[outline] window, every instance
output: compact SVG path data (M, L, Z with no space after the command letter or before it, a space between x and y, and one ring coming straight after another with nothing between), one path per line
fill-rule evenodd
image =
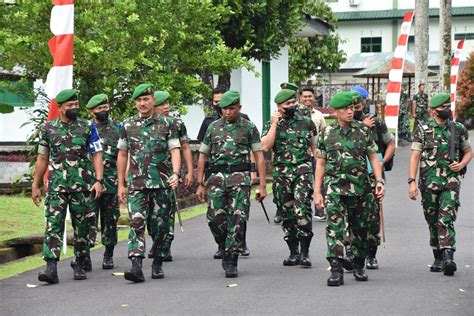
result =
M455 34L454 37L455 40L459 40L463 39L468 40L473 40L474 38L474 33L458 33L460 34Z
M382 42L382 38L380 37L365 37L361 38L361 53L372 52L381 52Z

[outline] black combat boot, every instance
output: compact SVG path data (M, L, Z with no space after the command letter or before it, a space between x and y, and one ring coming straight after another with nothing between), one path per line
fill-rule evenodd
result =
M327 285L330 286L339 286L344 284L343 273L342 264L342 260L337 258L331 258L330 262L331 268L331 274L327 281Z
M285 241L287 242L290 252L290 256L283 261L283 265L286 266L294 266L299 264L300 262L299 246L299 242L298 239L294 238L293 239L289 239Z
M84 271L89 272L93 271L92 270L92 264L90 254L88 254L85 258L84 256L83 267Z
M103 256L102 269L112 269L114 268L113 253L114 249L114 245L109 245L105 246L105 251Z
M351 245L346 245L345 247L345 251L346 255L342 261L342 267L348 271L353 271L353 260L354 258L352 250Z
M228 269L230 264L231 264L231 253L226 251L224 251L222 258L222 267L224 271Z
M379 268L378 263L376 258L377 246L375 245L371 246L369 246L368 251L368 256L366 264L366 268L369 269L377 269Z
M311 267L311 261L309 255L309 249L311 241L311 237L303 238L300 240L301 254L300 258L300 262L299 262L302 267L307 268Z
M173 258L171 254L171 250L169 247L169 249L166 256L163 258L163 262L172 262L173 260ZM170 245L171 247L171 242Z
M57 266L57 260L55 259L54 259L47 260L47 266L45 271L38 274L38 280L42 282L46 282L50 284L53 284L58 283Z
M277 208L277 209L274 219L274 223L276 224L280 224L283 220L282 216L281 215L281 210Z
M219 241L217 242L218 246L218 248L215 254L214 255L214 259L222 259L224 255L225 249L225 240L223 241Z
M248 247L247 248L246 238L247 224L248 223L244 222L240 224L242 233L242 238L243 242L242 245L242 249L241 256L245 256L246 257L250 255L250 251Z
M86 257L76 257L75 263L73 267L74 273L74 280L84 280L88 278L84 269L84 265Z
M227 268L225 271L225 277L228 278L234 278L238 277L238 271L237 269L239 253L232 252L229 256L229 261L227 267Z
M162 263L164 260L164 258L159 256L158 256L154 258L152 265L152 279L160 279L164 278L164 273L162 267Z
M354 270L353 273L354 276L357 281L367 281L368 279L368 277L366 273L365 272L365 267L364 269L365 264L365 260L361 258L354 258L353 263Z
M128 270L124 273L124 277L125 279L136 283L145 281L145 280L142 269L142 257L137 257L133 256L135 257L131 257L132 264L132 268Z
M442 272L443 270L443 254L441 250L433 250L434 259L435 259L433 263L430 268L430 271L433 272Z
M444 275L450 276L454 275L454 273L457 269L456 263L454 261L454 250L452 249L442 249L443 259L443 265Z

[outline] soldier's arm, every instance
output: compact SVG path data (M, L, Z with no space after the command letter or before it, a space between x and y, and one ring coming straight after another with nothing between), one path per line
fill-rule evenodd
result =
M48 162L49 158L48 154L38 154L34 172L34 179L32 185L32 199L35 205L38 206L41 202L41 192L39 189L39 184L42 180L48 166Z
M385 145L385 152L382 163L384 163L390 160L393 156L395 152L395 147L394 136L389 132L385 122L381 120L380 124L382 129L382 139Z
M208 157L205 153L201 152L199 156L197 167L197 181L198 185L196 194L198 199L201 203L205 202L204 196L205 192L204 179L204 174L205 162L207 161Z
M282 117L280 113L276 112L272 113L272 114L270 127L267 132L265 136L263 136L261 140L264 152L265 151L266 152L271 150L274 144L276 137L276 131L278 122Z
M186 180L185 184L186 186L190 186L192 184L193 180L193 161L192 154L189 142L184 142L181 144L181 148L183 156L187 170Z
M97 180L102 180L104 179L103 174L104 164L103 166L102 152L100 151L92 154L92 157L95 174ZM98 181L91 187L90 191L95 191L95 198L93 199L97 199L101 196L104 189L103 184Z
M421 156L421 151L412 148L411 153L409 165L409 178L416 179L419 163ZM416 196L418 195L418 190L417 186L416 181L413 181L409 183L409 198L413 200L416 200Z
M264 158L263 151L261 150L259 151L255 151L254 154L255 159L259 176L259 189L258 202L263 201L267 194L266 189L266 171Z
M414 117L416 117L416 102L414 99L412 102L411 111L411 115Z
M124 203L126 201L125 188L124 190L125 184L125 180L126 172L128 161L128 150L119 149L118 151L117 160L117 168L118 186L117 191L118 197L120 202Z
M323 179L325 172L326 159L319 157L316 160L316 166L314 184L314 188L315 196L314 198L316 206L320 209L324 209L324 198L322 197L321 190L323 183Z

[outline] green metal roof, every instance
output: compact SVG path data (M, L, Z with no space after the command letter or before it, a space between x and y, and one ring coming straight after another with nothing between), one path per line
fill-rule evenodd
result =
M396 9L392 10L366 11L337 12L333 12L339 21L362 20L374 20L395 19L399 19L403 17L405 13L410 10L403 10ZM452 10L452 16L474 16L474 7L453 7ZM439 8L433 8L429 10L429 17L439 17Z
M34 100L30 100L22 96L8 90L6 88L0 87L0 104L15 107L30 107L34 105Z

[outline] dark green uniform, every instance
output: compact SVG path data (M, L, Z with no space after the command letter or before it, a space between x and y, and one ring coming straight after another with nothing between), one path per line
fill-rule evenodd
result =
M398 138L401 140L405 139L406 140L410 139L409 138L410 130L409 113L408 94L404 92L400 92L400 103L398 121Z
M418 125L422 122L426 121L428 117L428 94L424 93L418 93L414 95L413 100L416 104L415 111L416 119L415 117L414 130L415 131Z

